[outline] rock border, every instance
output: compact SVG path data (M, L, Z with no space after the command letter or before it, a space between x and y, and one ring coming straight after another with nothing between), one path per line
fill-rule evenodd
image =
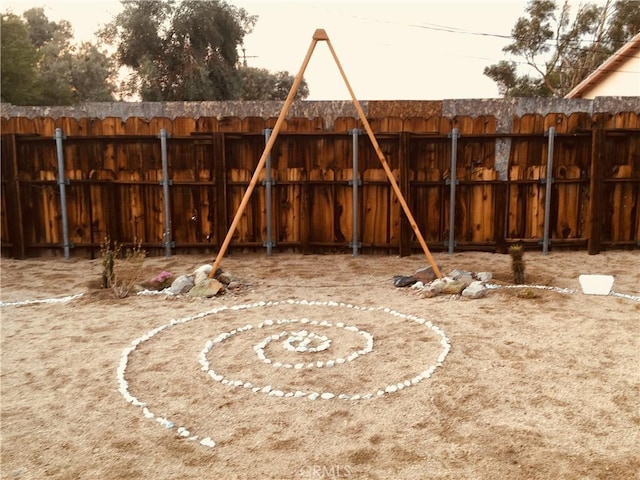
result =
M251 391L284 398L305 398L311 401L318 399L329 400L337 398L346 401L368 400L397 392L405 388L416 385L425 379L430 378L437 368L441 367L451 348L449 340L443 330L424 318L402 313L386 307L364 307L342 302L297 300L284 300L280 301L263 301L250 304L237 305L230 307L223 306L191 316L172 320L168 323L160 326L135 339L122 351L116 374L119 392L129 404L141 408L145 418L154 420L167 429L172 429L176 426L170 419L157 415L147 408L147 404L130 393L126 373L129 357L139 345L147 341L171 327L227 311L239 311L248 309L286 305L299 306L318 306L382 312L409 321L414 322L439 335L442 349L434 365L430 365L413 377L388 384L363 394L349 394L333 392L284 392L268 385L257 387L248 382L240 380L229 380L209 368L207 354L214 346L232 336L254 328L262 328L279 324L270 320L260 323L256 326L249 324L220 334L213 340L209 340L199 355L201 370L206 372L212 378L231 388L242 387ZM192 435L187 426L181 426L176 429L179 436L212 448L216 445L210 436ZM344 326L345 329L360 332L356 326ZM373 337L367 338L367 346L373 348ZM284 319L283 323L298 323Z

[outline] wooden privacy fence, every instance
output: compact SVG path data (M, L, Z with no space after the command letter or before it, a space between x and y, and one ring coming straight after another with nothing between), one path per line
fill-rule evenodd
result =
M265 131L273 126L275 119L225 117L126 119L15 117L2 120L2 254L19 258L67 249L95 256L106 236L127 246L139 241L150 252L212 252L219 249L265 146ZM513 118L511 132L497 132L494 116L458 117L373 118L370 125L431 250L461 249L505 251L509 244L522 243L532 248L571 246L597 253L603 248L638 248L640 240L640 115L636 112L614 114L529 114ZM269 179L257 187L232 239L231 248L291 249L303 252L384 250L408 254L419 247L366 134L357 136L358 120L338 117L330 130L324 128L322 118L288 118L271 152ZM55 131L60 128L59 150L63 158L64 171L61 177ZM167 134L164 154L160 134ZM357 170L354 183L354 156L357 152ZM163 154L167 175L163 175Z

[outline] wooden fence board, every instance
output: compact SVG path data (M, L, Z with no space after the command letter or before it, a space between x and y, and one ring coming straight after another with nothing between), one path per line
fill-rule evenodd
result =
M229 179L231 183L228 187L228 193L229 197L228 206L229 210L228 212L229 218L234 218L238 210L247 189L246 185L248 185L253 172L247 169L231 168L229 171ZM235 242L246 243L253 241L253 235L250 220L253 216L253 202L249 201L242 215L239 220L234 236Z
M310 208L310 216L313 220L310 225L310 238L312 242L319 242L326 243L335 241L334 228L335 222L334 217L335 213L334 190L332 185L313 184L310 190L309 206ZM313 182L319 180L328 183L335 179L333 170L324 168L314 168L309 173L309 180Z
M553 229L552 236L559 239L580 238L583 231L583 226L580 221L581 219L580 210L581 200L581 192L580 183L556 183L554 189L557 195L553 211L557 212L555 226ZM579 166L575 165L562 165L556 168L555 178L558 180L577 180L581 178L581 170Z
M195 132L203 133L207 132L211 133L220 132L218 120L216 117L207 117L203 116L198 118L195 122ZM175 123L177 119L174 119L174 123Z
M386 245L388 236L389 200L390 189L385 185L366 185L366 182L383 182L387 180L386 172L381 168L368 168L363 173L363 181L365 185L363 188L363 198L362 239L363 243L374 245Z

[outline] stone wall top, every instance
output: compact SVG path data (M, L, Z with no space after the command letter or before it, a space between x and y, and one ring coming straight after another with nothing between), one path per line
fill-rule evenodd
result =
M579 112L592 114L602 112L614 114L629 111L640 112L640 97L598 97L594 99L521 98L465 99L422 101L358 101L368 118L446 116L444 117L490 115L509 123L513 117L528 114L564 113L568 115ZM5 103L0 105L0 115L5 118L18 117L49 117L54 119L62 117L81 118L95 118L118 117L124 120L131 117L147 118L210 117L222 118L227 117L254 117L271 118L278 117L284 104L282 101L205 101L197 102L92 102L69 106L17 106ZM326 128L331 128L337 117L357 117L356 108L350 100L340 101L297 101L292 104L287 117L324 118Z

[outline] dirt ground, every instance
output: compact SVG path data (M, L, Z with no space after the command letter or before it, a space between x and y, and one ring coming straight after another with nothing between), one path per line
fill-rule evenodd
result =
M102 270L101 260L47 258L26 260L1 259L1 479L291 479L308 478L411 479L640 479L640 250L604 252L593 256L578 251L525 252L527 284L558 287L569 290L511 288L510 256L487 253L433 254L445 274L455 268L493 272L495 288L484 298L472 300L457 296L419 297L415 289L393 287L392 276L410 274L428 263L422 254L408 257L369 255L230 254L221 264L242 287L211 299L161 295L133 295L120 299L98 286ZM140 279L148 279L162 271L185 275L214 258L201 255L145 258ZM581 274L613 274L617 296L583 295L577 276ZM58 298L83 293L67 302L29 303L23 301ZM296 351L305 337L311 350Z

